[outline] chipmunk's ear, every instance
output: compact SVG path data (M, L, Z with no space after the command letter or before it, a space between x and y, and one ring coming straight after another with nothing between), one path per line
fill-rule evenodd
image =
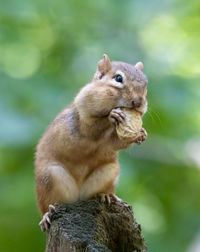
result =
M102 58L98 63L98 71L103 75L107 73L111 68L111 62L108 56L109 55L104 54L103 56L103 60Z
M143 63L141 62L137 62L135 66L137 68L141 70L142 71L144 67L143 68Z

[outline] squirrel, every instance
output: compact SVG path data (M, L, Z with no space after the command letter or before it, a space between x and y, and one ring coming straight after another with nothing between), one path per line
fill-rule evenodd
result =
M73 103L64 109L54 120L50 125L40 140L37 146L35 161L36 189L37 201L43 217L39 224L43 232L50 228L50 212L55 210L54 204L59 203L71 203L81 200L86 200L96 196L100 196L102 201L110 203L111 199L120 200L115 194L115 188L119 175L118 151L128 147L131 143L125 143L118 138L116 131L116 125L125 119L125 113L119 108L133 108L142 115L147 111L147 77L142 73L143 67L142 62L138 62L135 66L119 61L111 61L105 53L102 58L98 63L97 70L91 82L83 87L74 99ZM142 134L134 142L139 144L146 139L147 134L145 130L141 128Z

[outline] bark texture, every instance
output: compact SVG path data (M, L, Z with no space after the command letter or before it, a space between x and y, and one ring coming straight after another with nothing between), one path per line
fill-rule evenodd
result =
M144 239L141 233L141 226L134 220L132 209L126 202L114 202L113 200L109 206L108 203L102 203L97 199L92 199L87 201L80 201L73 204L63 204L56 206L56 211L51 217L52 222L51 227L47 235L46 252L121 252L141 252L146 251L146 247Z

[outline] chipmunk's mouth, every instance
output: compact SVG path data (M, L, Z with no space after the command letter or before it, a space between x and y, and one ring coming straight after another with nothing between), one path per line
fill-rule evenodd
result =
M138 108L134 108L134 110L140 113L142 117L147 111L148 105L147 100L145 105Z
M132 109L134 110L140 114L142 117L144 114L144 112L136 109Z
M142 116L144 115L146 111L144 110L145 111L138 109L128 106L124 106L119 108L127 108L137 112Z
M135 104L131 103L133 104L119 104L121 105L123 106L117 106L120 108L127 108L133 110L137 112L142 116L146 113L148 105L147 101L144 101L146 102L140 104L140 106L135 106Z

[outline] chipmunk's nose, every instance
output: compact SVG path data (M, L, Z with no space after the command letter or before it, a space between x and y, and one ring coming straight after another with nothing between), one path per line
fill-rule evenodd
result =
M132 102L133 109L134 108L139 108L142 104L142 99L140 96L139 98L135 98Z

